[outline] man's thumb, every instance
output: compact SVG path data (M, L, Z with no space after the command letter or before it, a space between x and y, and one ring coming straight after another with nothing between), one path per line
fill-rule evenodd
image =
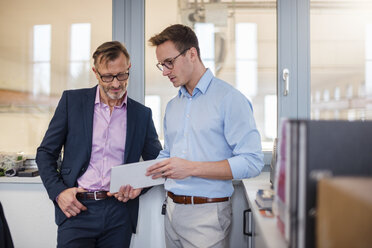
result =
M77 188L77 192L86 192L88 191L83 188Z

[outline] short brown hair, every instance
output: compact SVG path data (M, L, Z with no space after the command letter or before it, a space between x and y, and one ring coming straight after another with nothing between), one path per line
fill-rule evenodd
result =
M170 26L165 29L160 33L155 35L149 39L149 41L152 46L158 46L169 40L173 42L177 50L180 52L192 47L196 48L196 49L200 60L200 50L199 46L198 39L194 31L189 27L184 25L179 24L175 24Z
M99 46L93 54L92 58L94 59L94 66L96 67L98 63L102 63L103 62L107 65L108 62L117 59L120 55L120 53L123 53L127 59L128 63L130 60L130 56L127 50L123 44L118 41L110 41L104 43Z

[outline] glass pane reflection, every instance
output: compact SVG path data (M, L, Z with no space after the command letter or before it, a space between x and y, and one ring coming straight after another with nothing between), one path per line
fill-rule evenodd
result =
M54 0L0 0L0 22L7 25L0 25L0 56L0 151L11 152L24 152L28 156L32 158L35 154L63 90L74 88L90 87L95 85L96 81L91 69L91 47L97 47L104 42L112 39L112 2L97 0L68 0L64 1Z
M200 46L203 63L213 71L215 75L236 87L252 101L257 126L262 136L263 149L272 150L272 142L276 134L276 96L276 81L276 1L208 1L200 1L180 0L176 1L158 0L147 0L146 4L145 31L145 41L171 24L181 23L189 26L194 29L199 39ZM156 111L160 113L161 123L164 115L166 104L177 92L170 82L160 74L155 65L157 61L154 47L146 46L145 51L145 95L158 95L160 99L160 105ZM162 130L159 133L162 140L163 136ZM163 6L167 6L165 14ZM147 103L154 111L154 107Z
M311 0L310 24L311 36L311 92L312 96L311 107L311 119L320 119L365 120L372 120L372 5L372 1L335 1Z

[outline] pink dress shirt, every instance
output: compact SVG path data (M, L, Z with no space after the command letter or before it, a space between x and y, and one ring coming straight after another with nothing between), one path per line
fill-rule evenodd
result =
M98 85L96 95L94 111L93 125L92 148L91 156L89 165L86 171L78 180L78 186L89 191L97 191L95 190L109 191L111 167L125 163L124 162L124 158L127 123L127 92L124 96L124 100L120 106L115 106L110 116L110 107L100 101L100 88Z

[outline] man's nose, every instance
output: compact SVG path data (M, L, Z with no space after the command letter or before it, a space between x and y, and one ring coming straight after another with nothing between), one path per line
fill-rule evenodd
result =
M116 78L118 77L114 77L113 81L111 83L112 86L116 88L120 86L121 82Z
M162 75L165 76L169 75L171 71L171 69L168 69L168 68L164 66L163 68Z

